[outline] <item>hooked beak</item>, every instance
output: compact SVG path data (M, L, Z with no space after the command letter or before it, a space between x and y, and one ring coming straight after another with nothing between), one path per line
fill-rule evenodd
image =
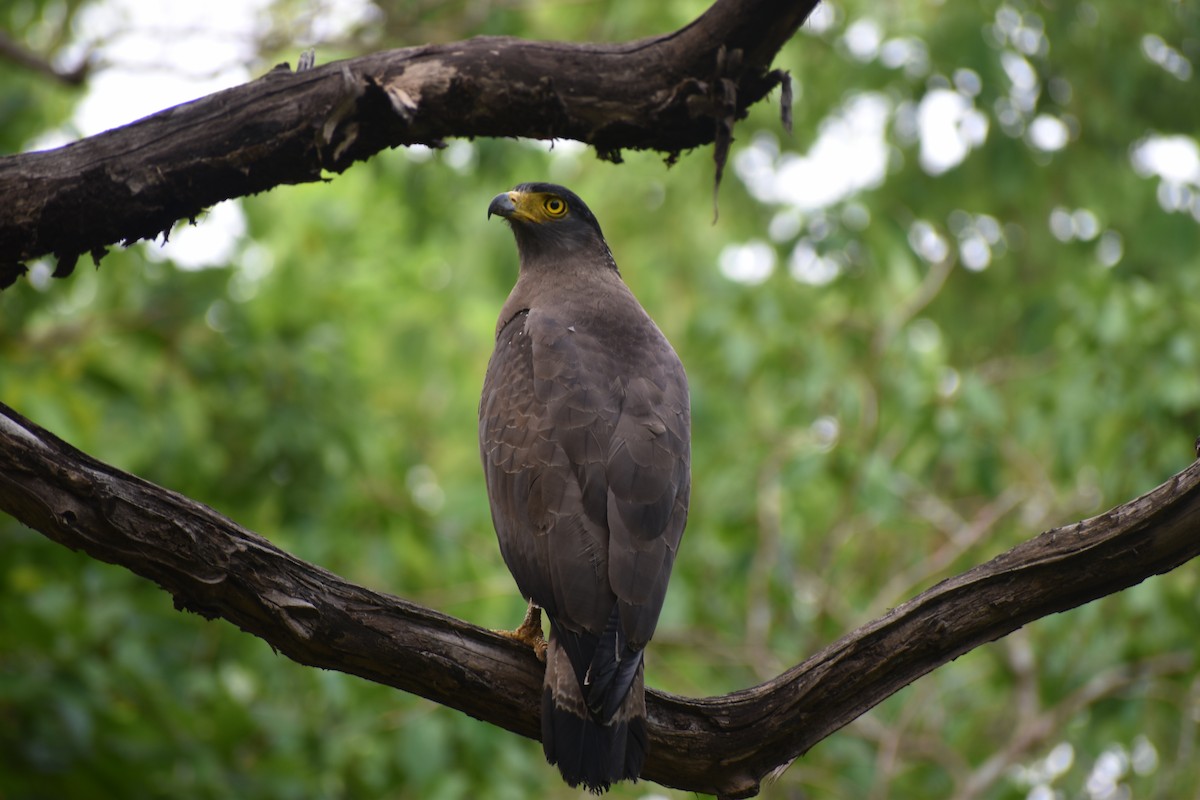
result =
M488 209L488 219L493 215L501 216L507 219L512 217L518 212L514 202L517 192L506 192L498 195L490 202Z

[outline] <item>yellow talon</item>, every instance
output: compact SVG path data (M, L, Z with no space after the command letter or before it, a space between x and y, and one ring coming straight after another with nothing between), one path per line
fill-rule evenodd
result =
M541 620L541 608L530 601L525 617L517 629L512 631L500 630L492 631L500 635L527 645L531 647L539 661L545 662L545 655L548 644L543 635Z

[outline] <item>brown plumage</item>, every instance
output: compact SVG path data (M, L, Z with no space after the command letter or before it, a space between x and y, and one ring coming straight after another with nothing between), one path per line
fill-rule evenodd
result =
M503 556L523 596L546 611L550 621L542 711L542 738L547 761L557 764L566 782L601 793L614 781L638 778L644 761L646 740L642 652L654 632L687 516L690 485L690 414L686 374L672 347L626 287L594 216L577 196L561 186L533 182L495 197L487 212L507 218L517 243L521 273L500 315L480 405L480 445L493 519Z

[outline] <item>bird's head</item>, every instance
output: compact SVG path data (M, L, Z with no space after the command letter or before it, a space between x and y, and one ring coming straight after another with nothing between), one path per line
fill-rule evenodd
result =
M603 256L610 263L612 257L597 220L585 203L573 192L559 185L547 183L525 183L496 196L488 206L488 217L495 215L505 218L513 231L523 263L542 258L559 258L591 253Z

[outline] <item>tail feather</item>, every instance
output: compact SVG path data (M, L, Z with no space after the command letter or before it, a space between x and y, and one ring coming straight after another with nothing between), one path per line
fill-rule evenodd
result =
M629 692L607 720L589 710L574 670L565 651L556 641L552 633L546 655L547 666L542 708L542 740L547 762L557 765L565 781L573 787L581 784L597 795L606 791L614 781L635 780L639 777L645 760L646 732L643 671L640 658Z
M614 605L605 630L595 641L594 649L586 664L585 675L582 679L585 690L584 695L589 709L598 720L612 719L617 713L628 694L636 676L641 674L643 651L630 646L624 638L618 606ZM569 653L578 678L579 670L573 653ZM564 643L573 636L563 637Z

